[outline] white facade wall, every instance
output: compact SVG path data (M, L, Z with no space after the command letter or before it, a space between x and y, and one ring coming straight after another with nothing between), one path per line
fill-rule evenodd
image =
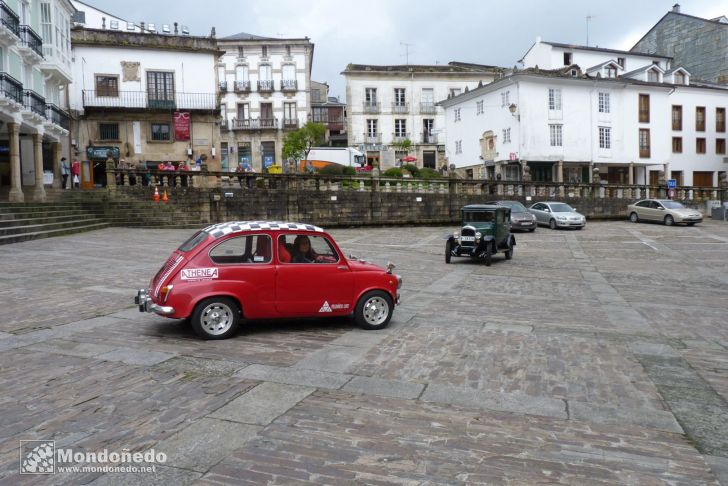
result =
M625 59L624 70L620 74L631 71L656 62L662 69L667 71L670 67L667 59L660 57L639 56L627 51L609 52L601 52L582 48L575 46L568 48L556 46L543 42L537 41L522 59L524 68L537 67L548 70L564 68L564 53L568 52L573 54L571 64L576 64L584 71L611 59L615 61L620 57Z
M118 31L133 32L142 32L138 24L134 23L134 29L128 29L127 20L110 14L85 3L75 0L70 1L78 11L84 12L85 16L85 21L82 25L86 28L93 29L107 29L112 30L112 25L116 25ZM111 23L115 20L116 24ZM161 26L157 27L161 30Z

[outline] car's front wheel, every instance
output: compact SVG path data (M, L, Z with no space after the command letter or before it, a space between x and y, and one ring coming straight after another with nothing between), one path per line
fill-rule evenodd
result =
M666 226L670 226L674 225L674 220L673 216L669 215L666 215L664 219L664 223Z
M491 246L492 245L488 244L485 249L484 256L484 261L486 266L490 266L492 262L492 253Z
M505 252L505 256L506 260L511 260L513 257L513 244L511 243L510 242L508 248Z
M363 295L357 304L355 309L354 316L356 322L361 328L369 330L376 330L385 328L388 324L392 316L394 308L393 302L391 296L384 291L374 290Z
M639 222L639 218L636 212L632 212L629 218L632 223L637 223Z
M550 229L555 230L557 226L556 223L555 219L551 219L549 222L549 225Z
M193 329L197 335L204 339L213 340L225 339L235 334L239 326L241 317L238 305L233 299L226 297L212 297L202 301L196 306L191 318L191 324Z
M452 244L450 240L449 239L446 243L445 248L445 262L446 264L450 264L451 260L452 248Z

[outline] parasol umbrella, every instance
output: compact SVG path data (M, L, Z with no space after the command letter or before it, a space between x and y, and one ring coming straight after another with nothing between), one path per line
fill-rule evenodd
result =
M414 162L418 159L416 157L409 155L407 155L401 159L403 163L404 162Z

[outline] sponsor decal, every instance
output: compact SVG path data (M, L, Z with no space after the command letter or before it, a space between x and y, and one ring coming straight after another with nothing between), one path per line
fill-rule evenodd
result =
M333 304L330 306L332 310L344 310L349 308L349 304Z
M349 309L350 305L348 304L330 304L326 300L320 309L319 308L319 313L332 312L335 310L344 310Z
M201 280L218 279L218 268L197 268L193 269L183 269L181 272L181 280L188 280L192 281L197 280Z
M319 313L328 313L332 312L332 309L327 301L325 301L319 310Z

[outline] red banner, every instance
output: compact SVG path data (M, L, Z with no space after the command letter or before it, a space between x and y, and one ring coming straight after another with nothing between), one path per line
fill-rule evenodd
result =
M180 141L186 141L190 140L190 116L189 112L174 112L175 140Z

